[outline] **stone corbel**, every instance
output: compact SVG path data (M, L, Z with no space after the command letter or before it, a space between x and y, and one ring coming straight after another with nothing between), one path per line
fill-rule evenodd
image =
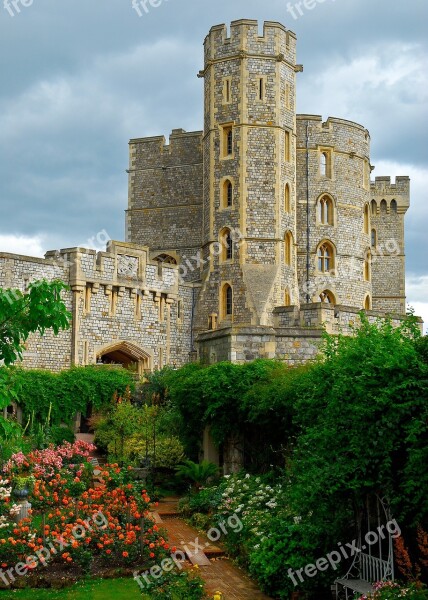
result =
M100 284L98 283L93 283L92 286L92 292L95 294L97 294L100 288Z
M118 297L122 298L123 297L125 292L125 288L124 286L120 286L118 290Z
M111 285L105 285L105 295L108 296L112 294L112 292L113 286Z
M304 68L302 64L296 64L294 67L294 71L297 73L298 72L303 72Z

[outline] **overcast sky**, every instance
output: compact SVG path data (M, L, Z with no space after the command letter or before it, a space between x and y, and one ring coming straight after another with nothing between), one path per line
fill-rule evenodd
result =
M46 250L88 244L104 229L112 239L124 239L124 212L127 202L128 138L171 133L171 129L202 130L202 81L195 76L203 64L202 41L212 25L242 18L279 21L298 35L298 62L304 64L304 72L298 75L298 112L340 117L357 121L371 132L373 175L410 175L412 182L411 207L406 218L408 301L428 322L428 270L426 244L428 224L428 163L427 154L428 102L427 36L428 0L310 0L297 9L295 0L141 0L123 0L4 0L0 0L0 250L42 256Z

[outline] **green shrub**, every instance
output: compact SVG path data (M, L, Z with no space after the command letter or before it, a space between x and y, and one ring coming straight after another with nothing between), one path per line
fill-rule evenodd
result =
M50 430L50 438L52 443L56 446L61 445L66 441L74 444L75 439L75 435L72 429L68 427L57 426L53 426Z
M33 425L37 423L46 423L49 417L51 425L59 425L63 423L71 425L77 412L86 414L88 406L92 405L96 411L109 404L114 394L123 395L128 387L132 391L135 387L134 376L124 369L113 369L106 367L94 366L92 367L76 367L56 373L45 370L25 370L21 368L13 368L14 387L17 397L17 401L23 412L24 423L31 419Z
M143 592L142 596L143 600L201 600L206 597L203 580L198 574L197 569L193 568L192 570L180 571L174 570L169 572L163 571L162 576L157 579L151 578L152 584L146 591L143 587Z

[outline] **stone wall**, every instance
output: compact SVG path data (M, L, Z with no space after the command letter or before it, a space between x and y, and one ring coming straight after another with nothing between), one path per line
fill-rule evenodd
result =
M71 328L55 337L49 332L42 338L36 334L29 339L23 362L24 367L58 370L75 365L93 364L112 351L124 353L139 366L140 373L146 369L160 368L168 364L182 365L188 361L192 345L191 334L193 285L180 283L177 266L150 261L148 248L126 243L110 242L105 253L76 248L47 253L47 259L38 259L13 255L0 254L0 286L23 289L27 282L43 278L50 279L60 278L70 286L70 290L64 293L64 298L72 316Z
M201 231L202 225L202 192L203 184L202 161L202 132L193 132L187 133L180 128L172 131L168 146L163 136L130 140L129 191L127 217L127 240L142 245L148 245L152 251L159 250L177 252L179 256L194 254L202 245Z
M371 186L371 228L374 233L374 242L372 249L373 308L386 312L397 312L404 315L406 309L405 282L404 216L410 206L410 179L406 177L397 177L395 184L391 183L391 177L376 177Z

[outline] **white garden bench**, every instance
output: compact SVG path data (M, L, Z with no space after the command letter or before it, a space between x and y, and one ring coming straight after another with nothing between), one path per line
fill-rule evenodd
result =
M373 591L373 583L378 581L389 580L393 580L393 559L392 555L386 560L372 556L361 551L355 557L354 561L347 574L342 578L336 580L336 598L344 597L347 600L354 597L354 593L367 594Z
M367 541L368 533L363 537L362 526L363 519L361 515L359 523L359 539L352 564L345 576L335 581L336 591L336 599L352 600L357 592L362 595L373 592L373 583L381 581L394 581L394 563L393 542L392 535L386 527L391 520L388 500L376 496L367 499L365 514L367 521L364 531L377 535L370 545ZM374 513L377 523L377 530L373 525L371 517ZM387 524L382 525L382 521Z

